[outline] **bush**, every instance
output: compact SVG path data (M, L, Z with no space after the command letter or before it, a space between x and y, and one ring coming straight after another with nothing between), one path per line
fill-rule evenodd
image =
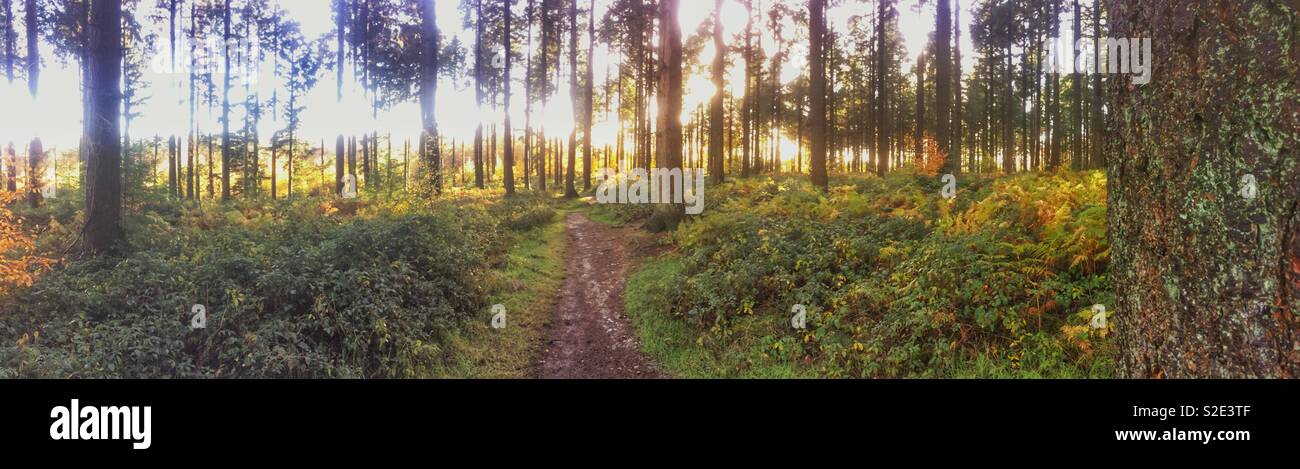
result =
M1105 180L1099 173L1028 174L999 179L965 177L955 201L940 198L938 179L902 171L885 178L861 177L840 181L825 195L801 180L741 180L715 189L706 213L682 225L673 235L684 268L670 283L684 285L672 308L676 316L697 328L698 343L741 368L779 363L798 364L825 376L882 377L992 375L1058 376L1107 375L1109 347L1101 330L1089 330L1081 313L1095 303L1110 304L1105 268L1109 255L1105 234ZM799 332L790 327L791 310L796 303L808 307L808 328Z
M425 206L402 203L379 206L363 202L305 198L277 204L253 202L179 207L172 221L153 211L134 216L127 222L133 244L128 255L75 260L39 279L33 285L0 298L0 339L15 346L0 348L0 376L29 377L420 377L445 359L443 336L486 308L482 284L493 252L509 241L497 230L506 212L473 200L442 201ZM199 303L207 308L207 328L190 330L192 308Z

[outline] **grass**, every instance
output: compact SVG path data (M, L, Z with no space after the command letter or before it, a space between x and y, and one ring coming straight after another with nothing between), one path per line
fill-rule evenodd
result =
M673 253L647 260L629 275L625 292L625 310L639 336L642 350L660 365L662 371L672 377L681 378L801 378L814 376L806 370L802 370L790 363L754 363L739 370L728 366L729 360L719 358L719 354L704 347L699 340L700 334L687 322L673 316L669 298L679 287L680 273L683 267L681 262Z
M490 304L503 304L507 312L507 326L501 330L490 328L491 311L484 311L479 322L448 339L449 354L451 358L445 366L434 373L438 377L484 378L525 378L531 375L533 366L540 354L543 340L543 327L551 317L558 288L563 283L565 266L564 255L565 243L563 218L562 214L549 224L516 234L514 242L505 255L503 268L496 270L489 282L491 286Z
M589 219L598 223L610 226L622 226L624 223L614 211L607 205L600 205L598 204L591 207L586 213Z

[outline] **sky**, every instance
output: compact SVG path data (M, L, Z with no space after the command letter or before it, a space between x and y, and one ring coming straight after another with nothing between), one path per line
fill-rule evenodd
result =
M33 136L41 136L47 149L66 150L75 146L80 134L81 98L76 63L63 63L54 57L50 45L42 42L43 67L39 96L33 101L21 79L10 84L0 78L0 143L29 141ZM374 117L349 68L345 72L345 96L341 103L337 100L334 70L322 70L318 85L305 96L301 138L332 144L334 136L379 129L380 134L392 133L394 140L419 135L419 105L405 102ZM136 138L185 134L188 118L186 74L168 72L166 65L167 38L165 22L144 25L159 35L159 54L153 55L142 79L150 83L139 92L149 100L137 110L142 114L132 122L131 134ZM471 136L477 119L500 120L488 110L476 110L472 89L458 90L445 80L439 86L437 113L444 137L462 141ZM934 27L934 0L919 8L917 0L900 0L898 8L900 25L908 55L902 69L909 69ZM289 18L299 22L308 39L330 34L333 28L330 0L271 0L287 10ZM534 122L545 122L548 128L568 129L573 123L569 102L566 65L558 95L551 98L550 109L535 108ZM444 35L459 37L463 44L473 45L473 30L464 29L456 0L437 0L439 26ZM684 34L689 34L712 15L713 2L701 0L682 1L679 18ZM847 0L844 5L828 10L828 23L837 30L845 30L850 17L871 11L875 2ZM688 76L685 107L688 112L713 94L707 75ZM980 0L956 0L961 6L963 69L971 71L976 57L970 50L969 27L971 5ZM738 1L726 1L722 16L727 36L743 30L746 13ZM784 65L783 81L790 81L806 69L806 44L797 44L791 60ZM277 88L284 94L281 81L271 76L270 67L265 65L253 88L265 99ZM598 44L594 68L598 84L603 81L607 66L619 57ZM218 129L219 105L210 113L200 104L197 118L205 132ZM264 140L286 125L282 115L272 119L263 119L259 132ZM597 114L596 144L610 137L617 123L606 122ZM522 91L517 91L511 116L515 122L523 123ZM241 80L232 80L231 102L243 101L245 94ZM770 52L772 39L765 29L766 18L754 25ZM711 40L702 52L701 63L709 63L714 55ZM232 126L243 122L243 109L232 106ZM742 80L730 79L728 86L738 95L743 93ZM597 15L605 15L607 0L596 0ZM522 73L515 72L516 90L522 90ZM744 72L733 66L728 76L739 77ZM523 15L524 0L516 4L516 15ZM771 0L758 0L765 11ZM16 143L21 154L24 144Z

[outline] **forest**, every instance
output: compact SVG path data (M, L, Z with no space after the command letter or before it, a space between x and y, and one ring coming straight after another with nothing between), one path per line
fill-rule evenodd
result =
M0 0L0 378L1295 378L1300 372L1300 12L1294 1L1025 0Z

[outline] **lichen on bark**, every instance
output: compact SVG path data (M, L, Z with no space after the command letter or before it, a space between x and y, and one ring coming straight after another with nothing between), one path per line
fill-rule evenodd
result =
M1106 0L1110 37L1152 38L1154 73L1150 84L1135 85L1124 75L1106 77L1109 102L1107 161L1110 238L1118 340L1124 355L1120 372L1131 377L1300 377L1300 239L1297 203L1300 199L1300 102L1297 4L1285 1L1222 1ZM1253 192L1245 187L1253 179Z

